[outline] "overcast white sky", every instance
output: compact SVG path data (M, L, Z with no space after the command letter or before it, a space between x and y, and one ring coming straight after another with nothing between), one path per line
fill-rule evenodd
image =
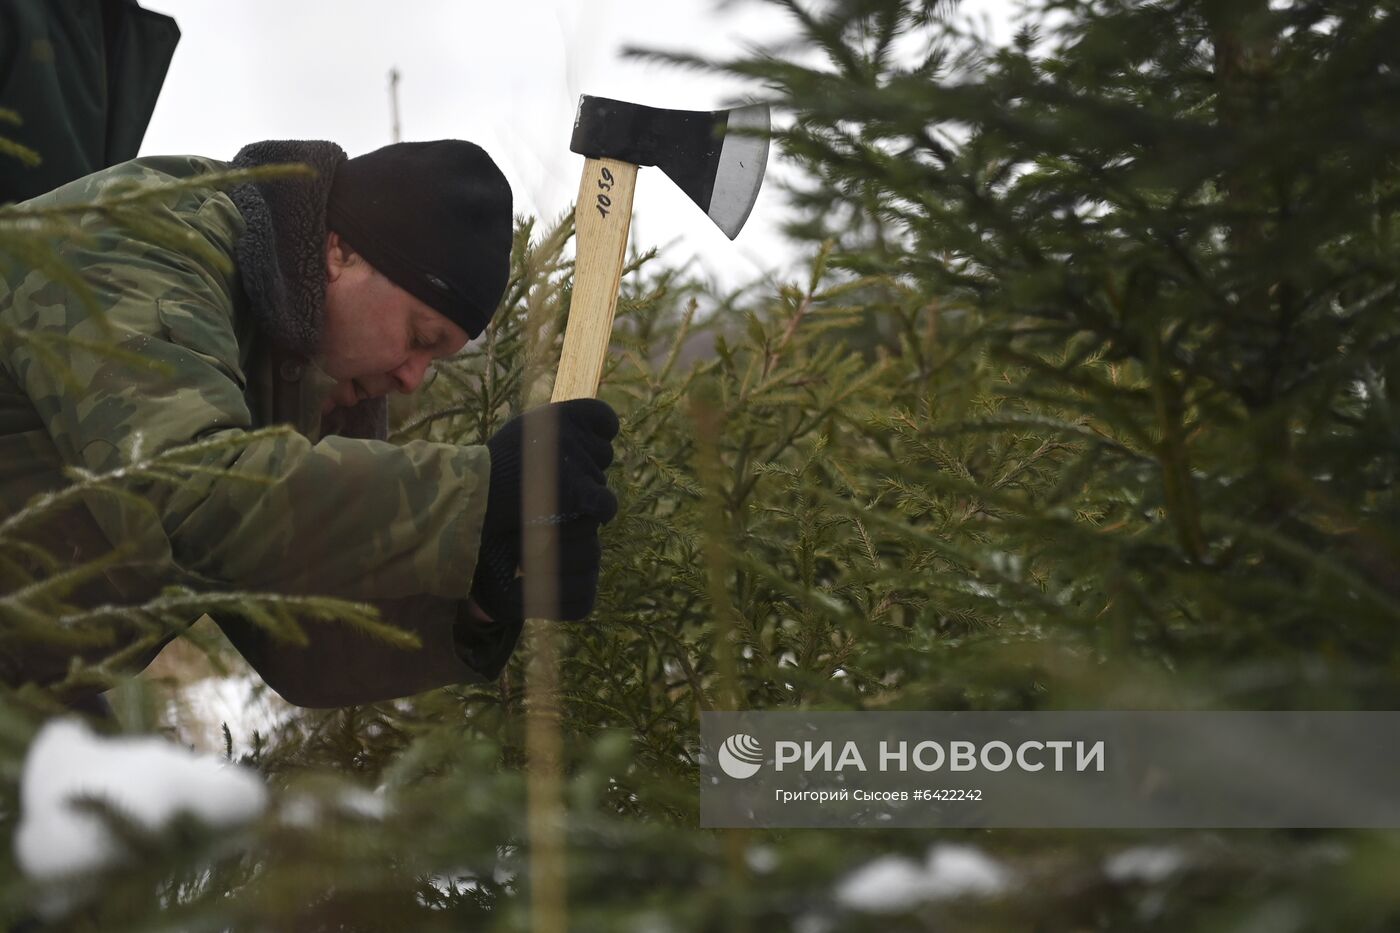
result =
M333 139L353 157L392 142L388 73L398 68L401 129L405 141L457 137L480 143L490 152L512 183L517 211L552 219L566 210L576 196L582 159L568 149L577 100L581 92L682 109L719 109L752 90L701 74L622 60L619 52L627 44L725 55L790 34L787 16L766 3L736 3L717 13L714 0L510 0L504 4L465 0L143 0L142 6L175 16L183 34L141 151L145 154L192 153L228 159L247 142L275 138ZM751 280L789 255L776 229L783 202L770 158L770 175L747 226L732 243L656 169L645 169L639 178L632 236L633 247L665 246L672 262L697 258L724 283L734 285Z

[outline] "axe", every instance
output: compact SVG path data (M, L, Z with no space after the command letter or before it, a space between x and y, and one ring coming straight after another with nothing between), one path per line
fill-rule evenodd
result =
M576 247L574 286L552 402L596 396L610 338L628 235L638 166L658 166L733 240L752 210L765 171L768 149L769 109L765 104L712 112L667 110L585 95L581 98L570 149L586 157L575 213ZM531 762L529 783L532 877L548 881L533 886L532 908L537 928L564 930L564 869L559 764L561 742L553 697L557 684L557 652L550 625L534 629L535 648L527 675L527 754ZM528 544L529 538L539 542L542 529L530 528L523 560L547 579L558 570L558 554ZM553 594L529 592L526 597L528 615L550 604ZM550 496L554 479L539 477L537 489Z
M732 240L749 217L766 169L770 113L766 104L712 112L667 110L585 95L581 98L570 149L586 157L575 214L576 256L572 297L551 402L596 397L608 348L624 262L636 177L640 165L658 165ZM546 580L553 575L558 555L549 556L542 528L528 529L525 558L536 569L529 575ZM526 445L541 457L540 466L531 471L531 496L538 504L554 494L553 459L544 455L540 440L526 437ZM541 618L549 612L551 594L540 592L526 612Z
M767 104L717 111L687 111L652 108L627 102L582 95L570 148L586 157L576 208L576 260L573 291L552 401L596 396L609 343L630 225L634 188L639 166L657 166L733 240L748 218L766 169L770 116Z

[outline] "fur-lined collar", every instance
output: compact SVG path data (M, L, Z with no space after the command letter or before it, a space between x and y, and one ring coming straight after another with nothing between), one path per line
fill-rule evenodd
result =
M245 220L246 228L236 245L236 259L241 281L260 333L268 340L275 354L307 361L317 355L322 331L326 282L326 208L336 168L348 158L340 146L326 141L272 140L245 145L231 162L235 168L251 168L274 164L305 163L313 169L315 176L275 179L235 186L228 193ZM383 398L365 400L351 409L337 410L337 424L323 426L345 436L382 438L386 436L387 404Z

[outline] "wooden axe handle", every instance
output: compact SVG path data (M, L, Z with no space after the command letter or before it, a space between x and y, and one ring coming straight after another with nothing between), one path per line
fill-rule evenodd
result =
M596 396L609 344L625 256L638 166L610 159L589 159L585 162L576 209L576 261L573 289L560 363L554 386L552 402Z
M573 287L560 363L551 398L555 402L596 396L609 343L628 237L637 165L614 160L586 159L576 207L576 260ZM557 715L558 664L555 626L534 621L529 624L534 653L527 671L527 751L530 761L530 826L533 878L553 878L555 883L537 887L533 914L549 921L539 928L565 930L563 840L558 817L564 813L560 783L561 740ZM539 542L543 527L527 527L523 557L528 579L551 579L558 575L559 549L533 547L531 542ZM526 611L530 614L536 600L549 600L547 585L543 594L532 598L532 588L526 588ZM552 499L553 480L543 484ZM546 606L542 613L553 619Z

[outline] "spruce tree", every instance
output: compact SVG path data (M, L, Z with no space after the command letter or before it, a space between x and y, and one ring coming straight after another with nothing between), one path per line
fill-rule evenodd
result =
M721 294L642 253L629 265L603 394L624 420L611 480L622 510L604 531L605 567L597 612L586 622L560 626L568 928L999 930L1386 929L1394 925L1395 836L1381 832L704 831L696 828L698 714L707 709L1388 708L1394 703L1395 555L1395 258L1389 249L1396 183L1390 150L1397 12L1389 4L1063 1L1026 8L1015 40L1001 47L957 25L957 7L907 0L788 3L797 41L735 62L678 61L750 78L787 114L778 149L802 171L791 230L809 262L800 280ZM448 689L373 707L297 714L266 735L229 740L226 754L264 772L275 796L272 812L231 839L183 824L146 837L107 814L132 844L128 862L94 880L101 897L54 928L531 929L523 690L528 644L497 684ZM484 340L399 411L396 438L476 443L547 394L570 292L569 224L521 223L508 295ZM1012 879L998 894L923 898L879 914L853 907L840 892L862 865L975 846ZM13 828L17 767L46 706L32 693L0 697L0 831ZM15 917L35 892L1 861L0 905Z

